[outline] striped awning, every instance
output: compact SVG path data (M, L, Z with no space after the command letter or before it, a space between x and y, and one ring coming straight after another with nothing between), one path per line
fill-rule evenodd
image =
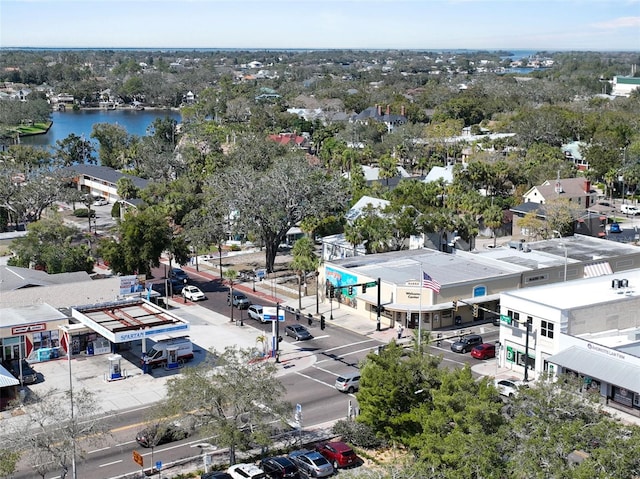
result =
M584 270L584 277L587 278L596 277L604 275L613 274L610 264L606 261L603 261L595 263L589 265L585 265Z

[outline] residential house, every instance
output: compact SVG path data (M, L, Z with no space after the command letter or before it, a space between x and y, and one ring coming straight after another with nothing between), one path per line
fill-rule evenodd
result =
M382 112L382 105L374 105L376 106L367 108L358 114L352 117L352 122L358 122L365 123L371 120L373 121L380 122L385 124L389 132L393 130L396 126L404 125L407 121L406 113L403 105L401 108L400 114L392 114L390 105L387 105L385 113Z
M566 159L574 164L578 170L583 171L588 170L589 166L587 160L583 157L582 152L582 148L584 148L587 143L579 141L575 141L570 143L564 144L562 146L562 150L564 154Z

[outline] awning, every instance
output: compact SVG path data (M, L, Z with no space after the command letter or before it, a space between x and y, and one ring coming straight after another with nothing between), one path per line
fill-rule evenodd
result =
M584 266L584 277L587 278L596 277L604 275L613 274L612 268L607 260L599 262Z
M10 372L0 365L0 388L19 385L19 380L13 376Z
M603 353L591 351L573 346L548 358L547 361L571 370L594 379L627 389L634 392L640 393L640 366L634 365L627 362L610 357Z
M458 307L465 304L469 305L486 303L487 302L496 301L500 299L500 294L494 294L469 298L462 298L458 300ZM393 303L386 303L382 300L382 304L387 310L413 312L417 312L418 305L414 304L391 302ZM434 312L441 311L453 308L453 301L431 304L423 304L421 310L423 312ZM358 295L358 299L362 300L374 306L377 304L377 298L373 298L373 296L362 295Z

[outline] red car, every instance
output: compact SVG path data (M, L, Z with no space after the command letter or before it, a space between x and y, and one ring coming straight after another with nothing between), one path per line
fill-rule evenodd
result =
M478 359L487 359L495 357L495 345L490 343L484 343L474 347L471 351L471 356Z
M319 444L316 447L317 451L321 454L332 464L335 469L355 466L359 463L360 459L349 445L343 442L335 441L337 442L330 442Z

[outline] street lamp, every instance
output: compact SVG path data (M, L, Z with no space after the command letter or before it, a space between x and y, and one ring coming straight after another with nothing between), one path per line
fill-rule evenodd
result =
M529 381L528 373L529 365L529 338L531 330L532 318L528 317L526 321L526 328L525 351L525 361L524 378L523 380L525 383Z
M567 280L567 269L568 257L568 253L566 245L564 241L561 241L561 246L563 247L564 251L564 282L568 281ZM559 231L553 229L553 233L558 235L558 239L562 239L562 236Z
M218 246L219 258L219 263L220 277L222 280L222 247L220 243Z

